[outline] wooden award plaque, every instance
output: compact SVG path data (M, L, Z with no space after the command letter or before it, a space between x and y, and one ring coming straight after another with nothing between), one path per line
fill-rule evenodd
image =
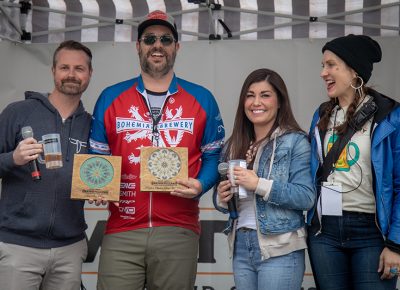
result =
M97 199L101 198L110 201L119 201L120 193L121 165L121 157L119 156L98 155L90 154L75 154L74 157L73 171L71 193L71 199L81 199L85 200L90 199Z
M140 191L152 191L169 192L180 186L176 184L176 179L188 179L188 149L183 147L168 147L164 148L154 147L142 147L140 155Z

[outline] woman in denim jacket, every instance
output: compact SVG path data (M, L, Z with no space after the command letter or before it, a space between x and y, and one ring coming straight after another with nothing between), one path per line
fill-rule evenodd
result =
M300 289L304 275L306 239L304 217L303 212L314 206L315 192L310 170L310 146L306 136L295 120L291 109L287 90L283 80L277 73L268 69L259 69L252 72L246 79L242 87L232 135L226 143L222 159L223 161L246 158L247 168L236 166L229 178L247 190L247 197L239 198L231 192L231 182L228 180L220 182L214 195L215 206L218 210L227 213L227 204L233 197L237 204L239 217L231 222L228 228L228 240L233 258L233 268L236 290L262 290Z

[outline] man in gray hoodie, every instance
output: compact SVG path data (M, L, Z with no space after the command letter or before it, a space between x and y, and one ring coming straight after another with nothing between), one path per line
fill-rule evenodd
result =
M83 201L71 200L70 196L72 175L73 157L75 153L86 153L91 117L85 110L81 101L82 93L86 90L92 74L91 51L79 42L65 40L56 50L53 57L52 72L55 86L52 92L48 94L33 92L25 92L25 100L9 104L0 115L0 175L1 181L0 212L0 288L10 290L33 289L52 289L75 290L81 286L81 267L87 253L87 245L85 237L86 224L84 218ZM60 133L63 167L56 169L46 169L45 164L37 164L40 174L32 174L32 164L43 151L43 146L37 140L50 133ZM30 134L22 134L26 126L32 127Z

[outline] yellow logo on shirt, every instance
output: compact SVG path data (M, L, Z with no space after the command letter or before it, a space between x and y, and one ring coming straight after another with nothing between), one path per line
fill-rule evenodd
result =
M338 159L335 164L335 170L340 171L346 171L346 172L350 171L350 167L354 165L358 160L360 155L360 151L358 146L353 142L349 142L342 151ZM327 147L327 152L329 152L332 147L334 143L338 138L338 135L334 134L329 138L329 139ZM351 146L355 153L355 156L351 156L349 152Z

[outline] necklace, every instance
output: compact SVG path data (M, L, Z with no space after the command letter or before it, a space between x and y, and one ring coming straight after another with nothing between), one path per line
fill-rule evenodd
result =
M246 163L249 164L252 162L257 152L257 145L256 147L252 140L246 154Z

